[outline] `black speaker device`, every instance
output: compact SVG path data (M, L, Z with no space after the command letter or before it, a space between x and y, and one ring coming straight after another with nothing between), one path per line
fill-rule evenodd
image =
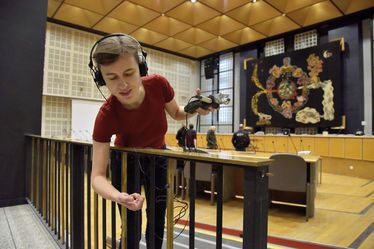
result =
M209 58L205 60L204 61L204 69L205 77L206 79L210 79L214 78L214 70L218 69L218 58L211 57L213 58Z

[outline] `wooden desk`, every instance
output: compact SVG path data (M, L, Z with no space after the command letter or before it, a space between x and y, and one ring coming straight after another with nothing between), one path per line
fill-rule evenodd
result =
M311 155L303 155L303 157L306 162L308 167L307 178L310 188L310 204L311 202L310 211L310 218L314 217L315 209L315 200L317 188L318 171L317 169L321 167L322 160L319 156ZM240 157L251 158L266 159L270 159L268 158L275 153L257 152L256 153L250 152L226 151L217 151L209 150L209 154L226 154ZM237 186L237 193L239 189L239 195L242 195L243 188L241 187L243 186L241 181L242 177L240 175L244 174L239 170L235 178L232 179L232 182L235 182Z

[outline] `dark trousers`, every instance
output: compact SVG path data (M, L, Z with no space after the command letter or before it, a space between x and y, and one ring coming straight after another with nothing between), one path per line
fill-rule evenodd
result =
M166 208L167 190L167 159L156 155L155 160L155 203L152 204L155 205L155 232L154 236L155 246L156 249L161 249L163 240ZM150 192L150 170L152 159L150 156L140 156L138 161L133 155L128 155L127 176L127 193L131 194L135 192L140 193L141 191L139 183L139 188L135 189L134 168L139 166L140 172L140 179L137 179L144 187L146 198L147 208L146 212L147 216L146 239L147 245L149 244L149 239L151 235L149 234L150 228L150 217L149 208L151 204L149 200ZM141 236L140 237L141 229L141 210L135 212L127 209L128 244L128 248L138 248ZM121 192L121 174L122 170L121 163L121 152L112 152L111 160L112 180L112 185ZM138 218L139 222L139 227L135 229L135 222Z

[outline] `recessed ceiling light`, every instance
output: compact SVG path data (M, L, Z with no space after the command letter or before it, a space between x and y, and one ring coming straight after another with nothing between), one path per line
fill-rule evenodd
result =
M251 2L256 3L257 0L254 0Z
M191 0L192 3L194 3L198 0Z

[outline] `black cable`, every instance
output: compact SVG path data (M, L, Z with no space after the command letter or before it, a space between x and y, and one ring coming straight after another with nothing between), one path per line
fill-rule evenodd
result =
M183 218L187 213L188 207L188 203L184 201L182 201L176 198L174 198L174 202L175 201L184 205L182 207L180 210L180 211L174 220L174 224L177 224L181 218ZM180 232L172 239L174 239L178 238L184 231L186 227L188 222L188 217L187 220L184 225Z
M190 113L186 112L185 123L187 129L188 126L188 114ZM196 95L191 97L190 98L187 103L186 106L190 103L192 99L196 97Z
M174 210L180 208L180 209L177 215L173 217L173 224L177 224L181 218L182 219L186 214L188 209L188 203L184 201L180 200L174 195L174 201L182 205L180 205L174 206ZM158 195L155 201L156 203L161 202L166 202L167 200L167 195ZM139 164L139 168L142 173L146 179L150 180L144 170L139 158L138 156L137 160ZM187 221L182 229L179 234L174 237L174 239L178 238L179 237L181 233L183 233L188 222L188 218ZM164 188L160 188L156 186L155 185L156 190L165 190L169 187L167 183ZM154 236L161 240L163 240L164 239L157 235L159 234L154 233ZM185 160L184 165L185 166L186 165L186 161Z
M95 84L97 88L101 94L102 96L105 100L105 101L109 103L107 99L104 95L100 88L99 84L95 81ZM95 79L96 76L94 74L92 70L90 70L92 77Z

